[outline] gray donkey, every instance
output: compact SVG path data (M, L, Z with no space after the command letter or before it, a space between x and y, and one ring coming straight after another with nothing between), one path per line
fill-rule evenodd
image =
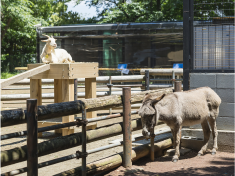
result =
M167 124L171 129L173 137L173 145L175 149L175 154L172 160L173 162L177 162L179 158L180 154L179 150L181 134L181 130L182 126L189 126L201 123L204 135L204 143L201 149L198 153L198 155L202 155L206 151L210 135L210 129L207 122L209 122L212 131L213 139L214 144L213 145L212 154L215 154L217 149L217 134L216 119L219 113L219 106L221 103L221 99L211 88L207 87L203 87L191 90L182 92L176 92L171 94L163 95L158 97L154 97L147 93L144 98L142 105L139 110L139 114L141 118L143 130L142 132L145 137L148 138L150 137L150 131L152 131L158 120L160 120Z

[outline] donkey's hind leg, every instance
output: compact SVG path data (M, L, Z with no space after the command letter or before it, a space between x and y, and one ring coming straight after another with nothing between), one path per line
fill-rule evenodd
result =
M216 120L212 118L208 118L209 123L212 130L213 140L213 144L212 155L216 154L216 150L218 149L217 143L217 139L218 133L217 131Z
M180 129L181 131L181 127L180 125L176 125L173 130L174 132L174 136L173 136L175 144L175 154L172 159L173 162L177 162L179 159L180 153L180 149L179 151L180 147L180 139L181 133Z
M200 156L204 154L204 153L207 149L208 142L210 137L210 130L207 120L205 119L201 124L203 130L204 136L204 141L203 145L201 149L198 153L198 156Z

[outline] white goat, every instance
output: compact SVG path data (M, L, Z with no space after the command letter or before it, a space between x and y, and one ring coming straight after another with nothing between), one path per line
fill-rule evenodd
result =
M41 40L42 42L46 42L46 44L43 49L41 54L40 57L42 60L42 62L47 64L52 63L74 63L71 56L66 50L62 49L54 49L58 46L57 45L55 41L58 39L54 39L53 36L49 37L48 35L41 34L43 35L49 38L46 40Z

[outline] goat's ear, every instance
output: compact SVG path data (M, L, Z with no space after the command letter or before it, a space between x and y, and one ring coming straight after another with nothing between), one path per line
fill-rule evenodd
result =
M43 42L47 42L49 40L40 40Z
M57 40L56 38L55 41Z
M53 38L53 36L50 37Z
M152 100L151 103L153 106L158 102L165 97L166 94L164 94Z

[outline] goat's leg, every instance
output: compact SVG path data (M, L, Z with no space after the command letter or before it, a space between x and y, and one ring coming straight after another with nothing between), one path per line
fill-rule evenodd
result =
M217 138L218 134L217 130L216 121L215 119L209 117L208 120L212 130L213 142L213 147L211 155L212 153L212 155L216 154L216 150L218 149L217 142Z
M207 148L208 143L210 136L210 129L206 119L201 123L201 125L203 130L204 136L204 141L203 145L201 149L198 153L198 157L199 156L203 155Z
M180 134L181 136L180 131L181 127L182 126L178 125L176 127L175 125L174 132L175 146L175 154L172 159L173 162L177 162L179 160L180 152L179 148L180 146Z

